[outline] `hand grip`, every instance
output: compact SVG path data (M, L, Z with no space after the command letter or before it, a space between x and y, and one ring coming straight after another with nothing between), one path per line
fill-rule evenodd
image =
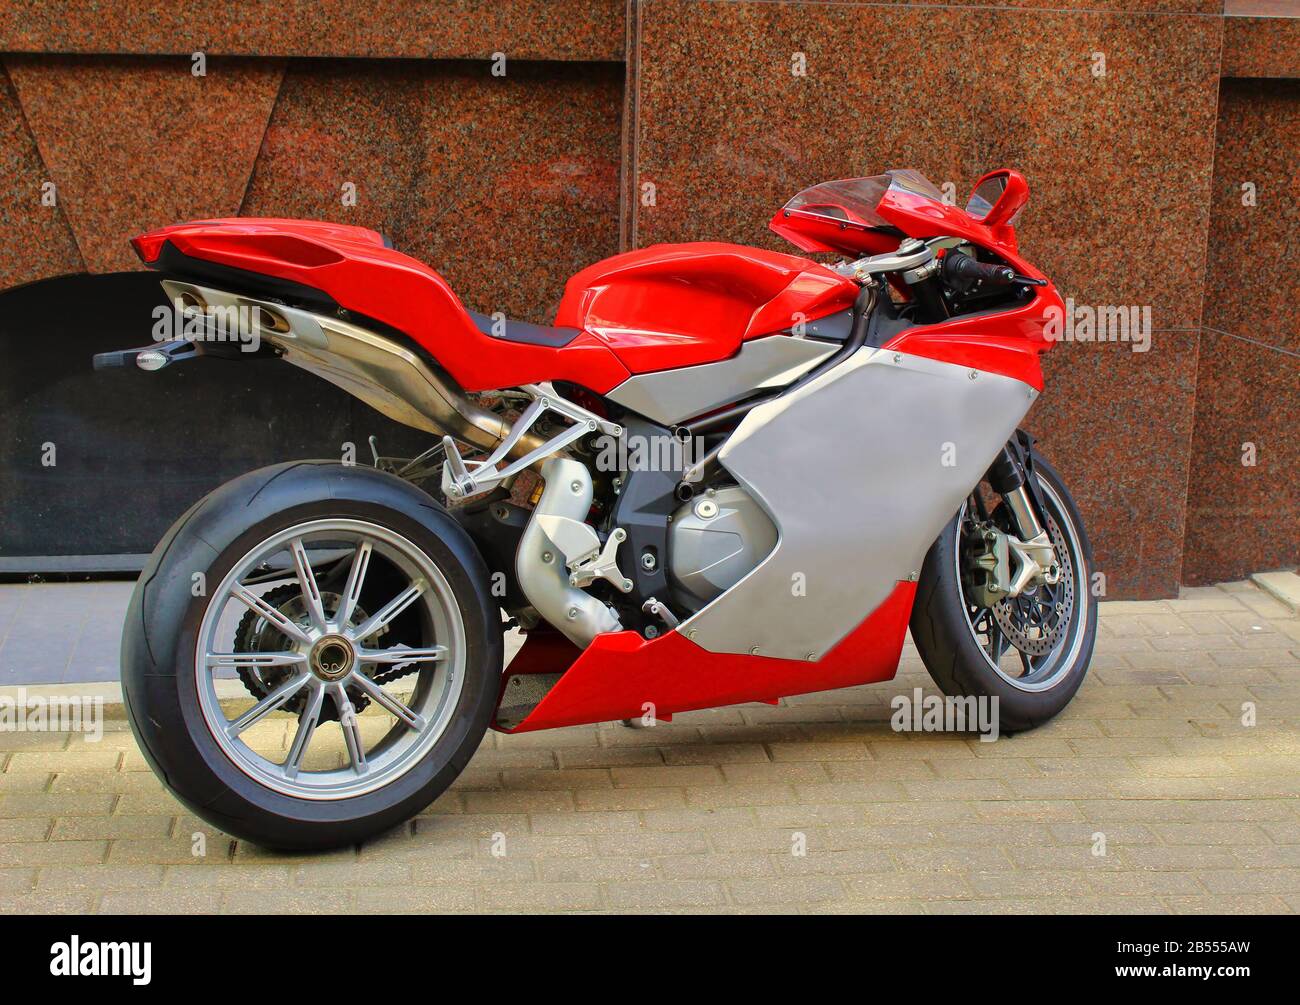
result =
M1017 279L1016 273L1011 267L983 263L961 252L953 250L947 253L943 260L943 276L946 282L961 281L982 281L997 285L1009 285Z

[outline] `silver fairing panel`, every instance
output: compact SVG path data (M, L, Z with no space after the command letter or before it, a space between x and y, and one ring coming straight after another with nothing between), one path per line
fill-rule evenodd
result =
M1038 393L1027 384L1011 378L909 355L867 348L792 393L753 409L721 450L720 462L765 508L779 531L778 544L767 558L738 583L681 625L679 630L708 651L817 660L865 619L902 582L918 574L926 551L1014 431Z
M759 390L784 387L838 349L837 344L810 340L789 335L772 335L746 342L737 354L727 359L683 368L633 375L606 394L608 398L662 425L672 425L724 405L732 403Z

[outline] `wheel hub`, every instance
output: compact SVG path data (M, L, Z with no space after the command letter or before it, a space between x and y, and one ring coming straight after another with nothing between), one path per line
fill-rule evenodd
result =
M336 682L350 675L355 665L356 659L355 649L351 641L343 635L335 634L327 634L316 640L309 653L309 665L313 674L324 682Z
M318 679L327 682L335 682L348 675L355 663L355 649L348 639L335 633L317 639L308 650L308 670ZM236 631L235 651L242 652L285 650L303 651L307 647L295 643L254 611L246 611ZM269 604L309 634L313 633L299 586L285 585L268 591L265 598ZM247 690L256 700L264 698L292 676L291 669L240 667L238 673ZM336 668L342 654L325 654L327 658L318 664L314 657L321 649L326 639L341 640L347 646L351 655L347 671L340 673ZM357 687L348 685L348 696L358 713L365 709L371 699ZM302 712L308 702L305 690L285 704L285 710L295 714ZM328 696L322 715L323 720L337 719L334 697ZM327 610L336 610L339 603L338 594L323 591L322 600ZM354 611L352 623L362 623L368 615L359 604ZM322 673L317 667L335 668Z

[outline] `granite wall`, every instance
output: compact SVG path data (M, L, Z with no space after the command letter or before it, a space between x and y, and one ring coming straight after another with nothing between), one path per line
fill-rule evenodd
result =
M0 3L0 289L80 272L111 274L136 267L125 237L173 220L234 213L340 219L375 227L442 271L470 306L540 320L549 317L569 273L621 247L704 238L782 247L764 224L788 195L818 180L916 166L961 201L972 179L992 166L1015 165L1028 176L1034 195L1021 223L1021 246L1081 307L1151 307L1150 343L1064 342L1046 358L1049 388L1029 424L1076 489L1111 596L1168 596L1183 582L1203 582L1300 562L1295 416L1300 390L1295 311L1296 158L1300 25L1294 0L1226 0L1188 0L861 2L667 0L428 0L409 4L144 2L109 11L91 0L40 6ZM1254 183L1257 205L1241 205L1242 183ZM194 77L194 52L204 53L206 75ZM356 206L342 204L345 185L356 186ZM1254 464L1243 464L1243 443L1255 443Z
M1220 97L1218 140L1213 184L1204 316L1199 336L1195 428L1192 444L1183 576L1188 583L1205 583L1246 575L1253 571L1295 565L1300 559L1300 408L1300 153L1300 80L1225 80Z

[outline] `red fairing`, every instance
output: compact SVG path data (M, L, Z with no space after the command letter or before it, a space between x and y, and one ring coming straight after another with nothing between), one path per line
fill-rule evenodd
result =
M909 328L887 343L884 348L1020 379L1041 391L1044 384L1039 356L1055 344L1043 336L1050 312L1063 310L1063 302L1053 285L1035 288L1035 296L1024 306L983 315L966 315L938 324ZM938 236L962 237L999 254L1018 274L1037 279L1047 278L1017 252L1014 229L1009 226L989 227L971 218L965 211L904 191L890 190L881 200L878 213L907 234L921 239Z
M1012 227L991 228L975 220L962 209L909 192L892 189L883 196L877 209L880 215L908 236L921 239L942 236L961 237L997 252L1005 257L1016 254L1016 246Z
M1033 299L1019 307L990 314L960 316L938 324L913 327L905 330L884 345L884 349L920 356L1014 378L1042 391L1045 385L1039 357L1056 344L1044 335L1049 318L1062 316L1064 305L1054 286L1037 287ZM1034 278L1044 278L1040 272L1011 252L1003 250L1002 255L1019 274Z
M917 584L901 581L891 594L862 624L816 662L707 652L675 630L648 641L635 632L625 631L598 635L587 649L581 651L553 633L531 634L506 671L508 689L510 676L526 673L564 673L562 677L524 721L510 733L644 716L648 702L660 721L674 713L753 701L774 701L782 697L889 680L895 676Z
M853 282L806 258L730 244L704 242L687 244L657 245L612 257L582 270L570 279L556 317L556 325L578 328L603 340L632 373L664 370L721 360L734 354L745 340L782 331L801 319L811 321L851 306L858 290Z
M828 194L831 201L784 207L773 218L769 227L806 251L832 251L855 256L894 252L904 238L958 237L995 253L1022 275L1040 280L1047 277L1019 255L1012 221L1029 196L1027 183L1017 171L999 171L987 174L1007 177L1005 204L1012 212L1000 215L990 224L970 216L966 211L900 185L892 185L881 194L868 219L834 202L835 193ZM1039 356L1055 344L1044 337L1045 326L1054 313L1063 311L1063 303L1054 286L1035 287L1033 299L1019 307L957 317L943 323L910 327L885 344L883 348L1019 379L1041 391L1044 383ZM896 289L906 297L911 295L906 286L891 278ZM827 199L826 185L810 190ZM837 215L823 214L829 204ZM853 181L829 184L851 186Z
M398 329L423 346L467 391L482 391L552 380L572 381L604 394L629 376L628 370L601 339L584 331L563 348L510 342L480 332L457 297L438 273L412 258L386 246L378 232L359 227L279 219L238 218L195 222L168 227L132 239L133 246L148 265L157 262L165 241L189 257L299 283L325 292L340 306Z

